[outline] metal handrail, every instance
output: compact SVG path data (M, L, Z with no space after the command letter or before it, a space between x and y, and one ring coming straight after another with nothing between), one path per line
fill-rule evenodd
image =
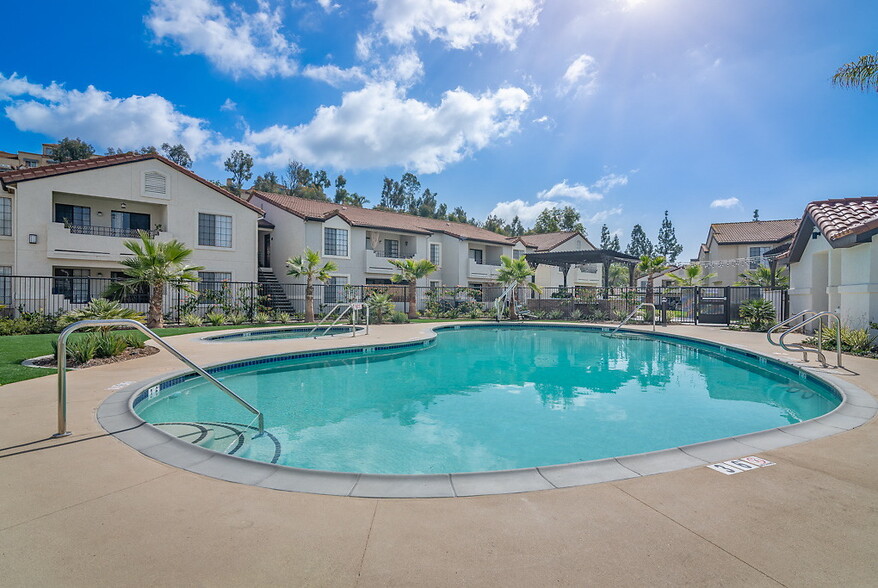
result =
M508 301L508 298L512 292L517 286L517 284L513 283L494 301L494 305L496 312L498 322L500 321L503 308Z
M817 311L807 309L796 314L778 323L769 329L766 335L769 343L778 347L779 344L772 340L771 335L782 327L788 325L793 321L801 317L805 317L809 314L817 314ZM803 322L793 328L799 328L804 322L805 318L803 318Z
M351 311L354 323L358 322L356 315L358 305L365 307L366 315L366 330L365 334L369 335L370 310L368 304L362 303L338 303L333 306L309 332L306 336L309 337L328 320L338 308L345 307L339 315L320 335L314 337L324 336L337 324L346 313ZM357 329L355 323L352 326L352 336L356 337Z
M821 311L799 324L786 330L780 335L778 344L785 350L793 352L802 350L804 363L808 361L808 353L810 349L800 344L793 344L795 347L787 346L784 342L784 337L790 333L816 320L818 321L817 340L817 348L816 353L818 360L825 366L828 364L822 350L822 339L823 317L830 317L836 321L836 351L837 357L836 366L842 368L841 329L841 324L839 316L835 313L827 311Z
M264 417L262 412L258 410L180 352L143 324L132 319L88 319L73 323L64 329L59 335L57 348L58 356L58 432L51 437L62 437L72 434L67 430L67 390L66 381L67 361L66 350L67 338L75 331L82 328L96 326L100 327L111 326L128 326L138 329L158 344L241 405L249 411L258 417L258 435L264 434Z
M655 305L652 303L642 302L624 319L620 323L608 336L612 336L625 324L643 307L651 307L653 311L652 316L652 329L654 333L656 329L656 319L657 311Z

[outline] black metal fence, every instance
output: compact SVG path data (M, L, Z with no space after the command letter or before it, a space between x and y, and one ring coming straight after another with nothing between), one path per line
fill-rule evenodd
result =
M577 286L568 288L545 288L539 293L520 287L515 294L517 305L536 317L618 322L644 301L655 304L661 322L671 324L737 324L740 320L739 309L747 300L764 299L773 303L779 321L788 316L789 297L787 290L757 287L655 287L651 293L644 288L606 288ZM192 293L166 285L163 298L163 309L168 322L179 322L187 314L202 316L210 312L241 313L251 321L258 312L284 312L292 315L303 314L307 287L303 284L283 284L276 282L201 281L191 284ZM116 279L84 276L34 277L30 276L0 276L0 304L4 305L3 313L10 316L25 312L38 312L53 315L79 309L94 298L107 297L108 286ZM417 287L415 300L418 311L429 317L478 317L493 312L493 302L506 290L502 285L483 285L479 287ZM337 303L366 302L372 294L386 294L397 310L408 311L408 285L334 285L314 284L315 313L321 314ZM145 313L148 305L149 291L142 289L115 297L126 306Z

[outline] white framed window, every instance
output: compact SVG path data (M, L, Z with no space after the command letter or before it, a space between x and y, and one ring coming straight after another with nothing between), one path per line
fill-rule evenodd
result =
M33 168L38 167L39 162L37 160L31 159L26 159L24 160L25 164L25 167L29 168Z
M198 213L198 246L204 246L221 247L232 248L232 216L212 214Z
M344 290L344 286L349 283L349 276L333 276L325 282L324 291L324 303L333 304L346 301Z
M384 239L384 256L390 258L399 258L399 240L391 239Z
M470 258L474 260L478 264L483 264L483 256L484 254L482 250L478 249L470 249Z
M753 270L763 265L768 265L764 257L763 258L764 253L770 250L770 247L749 247L749 257L751 258L749 266L749 269Z
M429 261L437 266L441 266L441 244L437 243L430 243L429 248Z
M12 202L11 198L4 197L0 197L0 236L12 236Z
M342 257L348 257L349 232L345 229L339 229L324 227L324 255Z
M232 272L226 272L204 271L199 271L198 276L201 280L198 284L198 288L199 292L216 291L222 290L223 282L230 282L232 279Z

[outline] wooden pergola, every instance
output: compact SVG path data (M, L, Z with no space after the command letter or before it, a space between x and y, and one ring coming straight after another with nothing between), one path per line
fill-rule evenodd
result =
M636 265L640 262L639 258L620 252L612 250L581 250L577 251L565 251L541 253L528 253L525 257L529 264L535 268L541 264L549 265L557 267L563 272L563 286L567 288L567 279L569 271L574 265L589 264L601 264L603 268L603 274L602 278L604 288L609 287L609 269L611 264L615 263L627 266L629 271L629 285L634 286L634 274Z

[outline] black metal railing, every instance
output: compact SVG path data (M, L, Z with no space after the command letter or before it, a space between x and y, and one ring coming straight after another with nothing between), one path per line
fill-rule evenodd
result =
M65 225L69 230L71 234L77 234L126 238L135 238L139 237L139 229L131 229L94 225ZM149 230L143 229L148 233L150 237L154 238L158 235L160 231L155 229Z

